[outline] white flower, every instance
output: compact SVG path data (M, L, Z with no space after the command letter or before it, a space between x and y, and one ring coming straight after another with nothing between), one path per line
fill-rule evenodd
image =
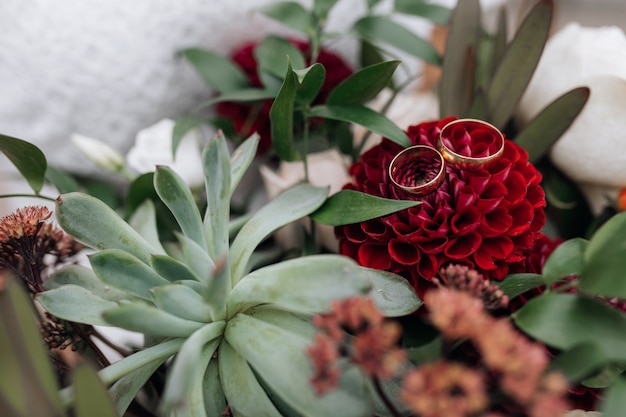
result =
M321 152L309 154L307 160L310 184L318 187L329 186L329 194L331 195L339 191L350 179L348 172L348 163L345 157L334 148ZM261 174L269 199L274 198L283 191L304 179L304 165L302 161L288 162L283 161L276 172L265 165L260 167ZM281 229L275 236L277 243L286 249L293 248L300 245L300 234L303 224L290 224ZM334 234L334 229L330 226L318 224L316 229L317 241L329 250L338 252L338 244Z
M84 155L99 167L112 172L123 172L125 165L123 156L117 151L107 144L96 139L78 134L72 134L70 138L73 143L77 146Z
M587 86L591 88L591 95L584 109L571 126L551 149L550 156L555 165L580 185L595 212L599 212L607 202L607 196L614 197L626 183L626 143L623 139L626 128L626 44L626 36L618 27L585 28L576 23L570 23L557 33L548 41L538 67L525 94L520 103L517 116L521 123L526 123L548 104L559 96L576 87Z
M202 186L204 182L201 154L201 132L197 129L192 129L181 140L177 149L175 158L172 157L172 134L175 122L169 119L164 119L159 122L142 130L137 134L134 146L128 153L126 158L129 167L140 173L153 172L158 164L168 166L183 178L191 188L197 188Z

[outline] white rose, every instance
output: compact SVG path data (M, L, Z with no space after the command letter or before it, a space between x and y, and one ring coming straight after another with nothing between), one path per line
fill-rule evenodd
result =
M537 69L520 103L517 116L521 123L526 123L548 104L559 96L576 87L587 86L591 89L590 98L579 116L553 147L550 152L550 158L558 168L580 185L594 211L598 213L607 202L607 197L614 197L620 189L626 185L626 143L623 139L626 128L626 44L626 37L620 28L615 27L585 28L576 23L570 23L552 37L547 44Z
M322 152L308 154L307 159L309 178L309 183L317 187L330 186L329 194L333 194L339 191L350 179L348 172L348 162L344 156L335 149L330 149ZM287 162L282 161L276 171L264 165L259 168L268 196L271 200L283 191L305 179L303 161ZM307 224L290 224L277 232L275 236L278 244L286 249L297 247L301 242L301 230ZM334 234L334 229L330 226L318 224L316 229L317 241L329 250L338 252L338 244Z
M142 130L137 134L135 143L126 157L128 166L140 173L153 172L158 164L168 166L183 178L191 188L201 187L204 183L204 179L201 155L201 132L197 129L193 129L186 134L180 142L176 152L176 157L172 159L172 134L175 122L169 119L164 119L159 122Z

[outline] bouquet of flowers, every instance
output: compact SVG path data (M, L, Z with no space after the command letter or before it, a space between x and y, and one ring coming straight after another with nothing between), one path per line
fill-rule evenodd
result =
M494 33L482 28L479 0L463 0L452 10L420 1L395 1L392 15L380 13L374 0L347 34L327 33L324 24L336 1L315 1L310 10L296 2L276 2L261 11L299 33L300 37L269 36L226 56L195 47L180 53L217 94L193 114L143 130L126 158L96 139L77 136L72 139L112 180L78 178L47 165L43 152L24 139L0 135L0 149L25 177L36 196L56 201L55 223L46 207L27 206L0 220L0 412L8 416L291 416L552 417L601 410L606 417L621 416L626 396L626 286L622 278L626 219L615 204L593 214L578 187L546 156L554 143L569 129L590 98L589 87L566 90L522 123L514 115L537 68L549 34L554 6L551 0L535 1L511 37L505 14ZM435 86L418 94L408 93L417 75L397 77L402 54L413 55L439 71ZM446 29L443 52L392 18L395 14L419 16ZM326 46L343 35L358 39L362 65L356 70ZM107 334L114 327L144 335L142 344L122 345ZM405 110L420 107L415 100L428 103L428 116L413 116ZM45 181L60 191L58 197L40 194ZM397 111L410 121L401 127L393 121Z

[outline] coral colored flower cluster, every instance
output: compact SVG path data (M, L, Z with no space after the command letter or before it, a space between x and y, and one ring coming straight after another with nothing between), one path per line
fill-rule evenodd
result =
M259 102L249 103L232 102L226 101L217 104L216 111L219 116L232 121L236 133L244 138L256 132L260 135L259 152L263 153L271 147L271 128L269 114L273 101L270 99ZM354 72L339 56L323 48L319 52L316 62L322 64L326 70L326 77L314 104L323 103L334 88L342 81L350 76ZM251 85L255 87L262 87L262 82L259 76L257 64L254 54L257 43L251 43L243 46L234 52L231 58L236 65L240 67L247 76ZM308 42L293 40L289 41L307 56L310 46ZM308 60L307 65L312 64Z
M385 320L370 298L353 297L338 301L332 302L332 311L326 314L318 315L313 318L313 324L322 331L316 335L314 344L306 349L313 363L314 373L311 382L317 393L321 394L337 386L341 371L337 362L341 357L346 357L369 376L382 379L391 378L405 360L406 354L404 350L396 346L401 334L401 329L398 323Z
M356 260L362 265L396 273L406 277L421 295L432 286L432 281L439 269L450 263L464 264L482 274L486 279L501 280L510 272L526 272L527 260L545 222L545 195L540 185L541 175L529 161L527 151L509 140L505 140L504 152L498 160L486 168L465 170L446 165L446 178L436 191L421 198L422 204L393 214L359 223L336 227L336 235L339 239L340 253ZM389 162L404 148L394 142L385 139L367 152L349 169L354 181L343 187L381 197L395 199L416 199L395 187L388 177ZM408 128L407 133L412 144L436 147L440 130L455 118L451 118L423 123ZM453 144L473 155L471 133L466 133Z

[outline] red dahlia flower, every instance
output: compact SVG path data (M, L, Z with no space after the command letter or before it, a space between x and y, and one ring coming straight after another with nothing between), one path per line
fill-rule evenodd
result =
M423 204L386 216L359 223L336 227L336 234L339 240L340 253L352 257L362 265L393 272L405 276L421 296L441 268L450 263L464 264L476 270L489 280L502 280L508 273L525 271L529 254L545 222L545 200L543 190L540 185L541 175L529 161L526 150L506 139L503 155L488 167L470 171L446 165L446 178L436 191L423 197L416 197L395 188L388 176L389 163L403 147L384 138L381 143L368 151L349 169L354 181L344 187L377 196L396 199L420 199ZM407 133L413 145L436 146L440 130L455 117L408 127ZM454 151L464 153L457 141ZM471 138L467 135L465 145L472 146Z
M218 103L216 107L217 115L233 121L235 132L242 137L246 137L255 132L260 134L259 152L263 153L271 147L271 134L269 114L273 101L269 99L254 103L226 102ZM332 90L342 81L351 75L353 71L339 56L322 48L318 55L317 62L323 65L326 70L326 77L316 100L313 104L324 102ZM232 59L246 74L251 85L258 87L263 86L257 71L257 63L254 56L254 50L258 44L250 43L233 52ZM296 40L289 41L306 55L309 48L309 43ZM307 59L307 66L312 63Z

